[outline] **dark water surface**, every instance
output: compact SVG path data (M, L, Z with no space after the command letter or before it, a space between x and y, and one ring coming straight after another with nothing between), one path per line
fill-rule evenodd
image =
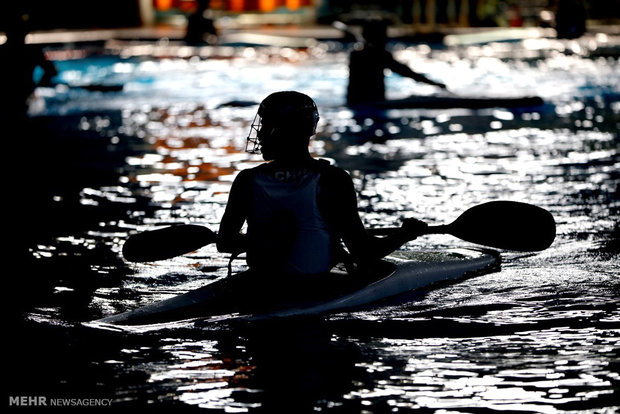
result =
M74 88L39 89L29 128L5 155L14 161L8 180L16 188L7 220L19 223L20 241L31 248L22 266L6 275L8 302L7 396L112 399L112 407L129 406L229 412L408 412L415 408L427 412L616 412L620 406L619 214L620 38L600 34L573 41L542 39L460 46L394 44L397 57L446 84L454 94L484 96L540 95L546 102L540 107L508 109L394 110L370 114L354 113L342 106L346 85L346 54L341 45L325 43L309 49L221 47L190 49L169 45L113 45L97 54L57 50L52 54L64 80L72 84L124 84L123 92L100 92ZM242 151L257 102L273 90L296 89L315 97L321 113L318 136L311 149L351 172L359 193L360 210L368 226L397 225L403 217L415 217L437 224L449 222L467 208L486 201L504 199L529 202L551 210L558 225L557 239L548 250L535 254L502 253L502 270L411 295L384 306L317 319L244 325L215 323L204 326L170 325L158 329L114 332L89 328L82 323L191 290L226 274L227 257L209 246L186 256L156 263L134 264L123 262L119 251L128 234L173 223L200 223L217 230L234 174L261 161ZM391 98L434 93L433 88L389 75L387 92ZM404 249L441 248L468 245L450 236L433 235L409 243Z

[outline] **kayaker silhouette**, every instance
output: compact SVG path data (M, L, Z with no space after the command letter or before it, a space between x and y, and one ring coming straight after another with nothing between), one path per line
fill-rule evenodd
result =
M428 225L416 219L405 219L400 230L382 238L372 236L366 230L358 213L356 193L349 173L323 160L313 158L309 151L309 140L315 134L319 117L316 104L309 96L295 91L284 91L271 94L261 102L247 138L247 151L261 154L266 163L240 172L232 184L226 209L220 224L217 245L219 252L235 253L246 251L249 270L264 275L306 276L325 275L342 257L342 241L354 263L361 266L382 258L422 233ZM247 233L240 232L247 221Z
M52 84L52 79L58 73L53 63L47 59L39 46L26 43L26 37L29 31L30 16L26 13L15 12L9 22L5 33L6 41L0 48L0 79L4 85L0 111L0 116L13 121L26 118L29 104L29 100L37 86L48 86ZM42 74L39 80L35 81L34 77L36 68L41 69Z
M363 42L356 43L355 48L350 54L349 61L349 76L347 92L347 105L353 105L376 102L381 102L385 100L385 86L384 71L388 69L402 76L421 82L446 89L446 85L432 80L413 70L408 66L396 60L386 48L388 38L387 33L387 22L378 19L366 21L362 24L362 32Z

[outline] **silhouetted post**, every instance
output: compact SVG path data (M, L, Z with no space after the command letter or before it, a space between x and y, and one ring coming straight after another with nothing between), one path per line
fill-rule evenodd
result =
M447 7L447 12L448 22L450 25L454 25L457 21L456 16L456 0L448 0Z
M459 25L462 26L469 26L469 0L461 0L460 4L459 15Z
M420 25L422 20L421 15L422 15L421 4L421 0L414 0L412 7L413 21L414 24L419 26Z
M435 28L436 24L436 1L434 0L427 0L426 3L426 19L427 23L431 29Z

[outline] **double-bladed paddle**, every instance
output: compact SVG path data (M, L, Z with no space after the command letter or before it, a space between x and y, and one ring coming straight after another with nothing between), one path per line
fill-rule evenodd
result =
M450 224L437 226L429 226L424 234L449 234L468 242L496 248L524 252L541 251L550 246L555 237L555 220L547 210L530 204L511 201L493 201L472 207L464 212ZM122 252L125 259L132 262L144 262L162 260L191 252L216 241L217 235L208 228L198 225L176 225L142 233L130 236L124 244ZM385 235L398 230L400 228L378 228L369 230L373 235Z

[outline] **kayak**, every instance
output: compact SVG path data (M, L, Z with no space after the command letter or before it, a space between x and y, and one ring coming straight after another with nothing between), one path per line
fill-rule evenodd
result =
M99 319L88 324L92 326L146 325L213 318L217 320L228 319L258 320L329 314L375 305L384 300L421 288L427 288L438 283L491 272L498 269L500 261L499 255L494 251L469 249L454 249L439 251L398 251L388 256L373 271L358 275L349 275L341 270L335 270L328 275L295 280L291 277L275 286L269 278L262 279L242 273L220 279L196 290L133 310ZM241 310L233 304L243 303Z
M218 280L200 288L181 295L136 309L96 320L94 324L127 325L144 325L203 319L211 317L233 319L258 320L327 314L359 308L421 288L426 288L439 283L491 272L497 269L500 263L499 255L493 251L472 249L452 249L441 251L398 251L386 257L371 275L349 276L343 271L334 270L330 275L322 277L320 281L306 279L303 283L292 283L275 289L267 283L263 292L257 290L256 276L244 279L246 272ZM231 304L243 302L245 307L241 313Z
M466 96L444 95L431 95L429 96L411 96L406 98L389 100L359 104L350 106L354 110L377 110L400 109L446 109L453 108L476 109L491 108L495 107L508 108L533 107L543 105L544 101L539 96L505 97L482 97Z

